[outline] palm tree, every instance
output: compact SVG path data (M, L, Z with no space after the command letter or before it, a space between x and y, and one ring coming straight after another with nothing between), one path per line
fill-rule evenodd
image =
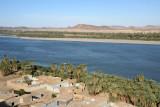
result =
M80 79L81 79L81 82L83 80L84 81L87 75L87 66L83 64L78 65L75 69L75 73L77 78Z
M28 65L28 62L24 60L21 64L21 69L24 70L26 65Z
M9 60L7 55L6 54L2 57L4 58L4 62L7 64L9 64Z
M87 85L88 90L90 94L94 94L95 96L95 89L96 85L95 87L92 82L89 82Z
M143 74L140 74L137 76L137 80L140 82L144 81L144 77Z
M101 71L97 71L99 72L93 72L89 75L87 80L88 84L88 88L90 92L91 90L90 94L91 93L95 95L101 92L103 89L105 83L104 82L104 76Z
M5 53L3 57L5 59L3 60L8 60L8 57Z
M88 71L87 70L87 66L85 64L81 64L79 65L83 71L84 72Z
M5 63L1 63L0 66L0 71L1 71L3 76L6 76L10 74L11 73L10 68L10 66L9 65Z
M16 63L16 61L15 57L13 57L12 62L12 63Z
M24 61L22 62L21 67L25 74L32 74L35 69L33 65L31 65L35 63L33 62L35 61L31 60L28 62L29 61Z
M33 59L32 58L29 62L29 65L34 65L34 63L35 63Z
M74 69L74 66L72 64L68 63L67 62L67 67L68 73L71 78L73 77L71 77Z
M24 73L27 74L32 74L33 69L31 65L26 65L24 69Z
M76 79L79 79L81 74L81 70L80 67L76 67L75 71L76 75Z
M60 72L64 72L65 67L64 63L61 63L59 66L59 68Z
M57 64L55 63L53 63L51 67L53 71L56 71L57 67Z
M18 69L18 65L16 60L15 57L13 57L11 66L12 66L13 71L17 71Z

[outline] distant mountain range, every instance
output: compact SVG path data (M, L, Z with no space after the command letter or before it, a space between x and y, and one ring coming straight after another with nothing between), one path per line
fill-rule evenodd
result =
M110 27L106 26L101 26L89 25L83 24L79 24L71 28L74 29L85 29L90 30L95 29L93 30L100 29L98 30L105 29L110 29Z
M148 31L154 30L158 31L156 30L160 31L160 26L146 25L148 26L141 27L137 27L131 26L127 27L123 26L99 26L91 25L83 24L79 24L77 25L72 27L62 28L57 28L47 27L35 28L22 26L18 27L6 27L0 26L0 30L41 30L45 31L46 30L51 30L49 31L55 30L53 31L60 29L67 30L71 29L70 30L76 29L89 30L133 30Z

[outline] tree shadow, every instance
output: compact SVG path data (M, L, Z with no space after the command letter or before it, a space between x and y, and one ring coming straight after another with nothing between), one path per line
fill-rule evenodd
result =
M0 107L12 107L8 105L8 103L7 105L5 101L1 102L0 103Z

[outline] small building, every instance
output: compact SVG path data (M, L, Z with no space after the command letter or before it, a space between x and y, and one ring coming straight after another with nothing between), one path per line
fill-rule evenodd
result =
M44 76L41 76L37 77L37 78L41 84L45 84L47 89L48 90L59 93L59 91L58 87L69 87L70 85L68 81L67 80L63 81L62 80L60 77Z
M81 88L79 89L85 90L86 86L84 83L77 83L76 82L75 87Z
M75 99L81 100L81 101L94 102L96 100L94 98L87 96L78 94L74 94L73 97Z
M64 80L64 81L59 77L45 76L33 77L29 75L26 76L24 76L21 78L9 80L7 82L7 86L9 86L13 87L13 88L18 90L20 89L24 89L26 91L33 91L38 90L43 88L47 88L45 89L55 92L59 92L58 87L68 87L73 86L73 82L72 84L70 80ZM30 78L31 82L32 80L31 85L26 84L28 83L24 83L24 77L28 77L29 80Z
M45 76L32 77L31 75L27 75L20 78L18 78L10 80L7 81L7 86L11 86L12 87L16 90L23 89L27 92L30 92L26 94L21 96L10 96L6 98L11 98L9 99L3 99L1 100L1 95L0 97L0 101L5 101L3 102L7 101L7 105L8 104L11 106L16 106L18 103L18 106L22 106L41 107L55 107L60 106L58 105L64 106L68 105L73 99L74 89L75 91L77 86L82 93L83 88L84 89L85 89L85 85L81 83L77 83L76 85L76 80L74 79L70 80L72 79L63 80L59 77ZM25 77L27 76L30 81L31 79L31 85L29 85L26 83L24 83L24 77ZM52 93L57 94L57 96L56 98L52 98ZM8 94L9 92L7 89L6 91L2 91L4 95L5 94Z
M14 90L11 88L6 86L2 86L1 88L0 86L0 94L3 94L14 93Z
M8 99L5 101L7 105L14 107L12 106L17 106L19 103L19 98L18 97L14 97L9 99Z
M60 105L64 105L67 106L73 99L74 98L70 95L66 94L61 94L59 97L59 103Z
M32 95L30 94L26 94L22 96L20 96L20 103L23 103L32 101Z
M48 94L48 92L51 96L51 93L50 93L44 89L40 89L40 90L33 91L29 94L26 94L22 96L20 96L20 103L25 103L37 100L42 98L43 96Z
M31 105L31 107L59 107L59 101L56 99L52 100L50 100L43 102L44 101L36 103Z

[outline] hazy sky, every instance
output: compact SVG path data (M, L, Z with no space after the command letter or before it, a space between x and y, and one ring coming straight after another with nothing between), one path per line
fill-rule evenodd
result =
M158 25L160 25L160 0L0 0L0 26L19 26L40 27L62 27L73 26L77 24L82 24L103 25L112 25L133 26Z

